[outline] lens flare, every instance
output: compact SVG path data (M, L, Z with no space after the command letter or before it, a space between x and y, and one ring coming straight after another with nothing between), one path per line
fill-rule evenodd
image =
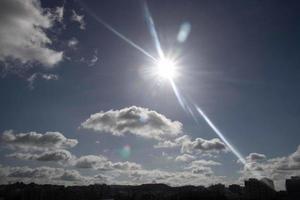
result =
M85 9L90 16L94 18L97 22L101 24L107 29L127 43L145 55L154 61L156 61L156 58L155 58L149 53L144 49L135 43L124 35L122 34L109 24L102 19L95 13L83 2L79 0L80 5Z
M128 159L130 157L131 153L131 149L130 145L126 144L128 145L125 145L122 149L121 148L119 152L121 157L124 159Z
M156 65L156 69L155 69L158 76L160 76L162 78L171 79L175 78L177 74L176 67L175 63L172 60L164 58L158 61Z

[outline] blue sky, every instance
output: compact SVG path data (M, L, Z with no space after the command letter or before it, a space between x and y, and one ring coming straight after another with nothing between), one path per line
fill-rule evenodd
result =
M227 184L238 183L249 177L268 177L274 179L278 189L284 189L284 179L293 175L299 175L300 166L299 129L300 110L298 90L300 85L299 56L299 3L295 1L286 2L276 1L253 1L249 2L233 1L147 1L153 19L162 49L166 55L175 55L179 74L174 80L182 96L188 99L188 106L198 105L221 131L231 144L243 155L246 165L241 164L228 146L215 133L201 116L197 115L198 124L181 106L169 81L156 75L154 61L109 30L96 18L101 19L134 42L154 57L159 58L155 45L147 24L144 11L145 1L64 1L15 0L1 2L0 61L0 111L1 148L0 153L0 172L3 182L14 181L66 184L112 183L123 184L137 184L155 182L202 185L220 182ZM178 41L177 37L183 24L189 24L191 29L185 42ZM158 148L159 143L165 146Z

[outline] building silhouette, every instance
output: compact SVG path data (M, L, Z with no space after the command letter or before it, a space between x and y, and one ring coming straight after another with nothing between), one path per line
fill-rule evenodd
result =
M296 196L300 197L300 176L295 176L291 177L292 178L286 180L286 189L289 194L294 197L296 197Z
M300 199L300 195L299 191L300 187L300 177L292 177L286 181L286 185L287 191L276 192L274 189L274 185L272 180L268 179L256 180L258 179L250 179L245 181L245 187L234 184L227 187L222 184L216 184L208 187L187 185L189 186L172 187L164 184L147 184L131 186L127 185L112 185L98 184L86 186L73 186L51 185L45 185L16 183L5 185L0 185L0 200L224 200L295 200Z
M247 198L248 199L253 200L251 199L259 200L274 199L275 195L274 184L272 180L270 179L264 178L260 180L259 180L252 178L250 179L245 181L245 195Z

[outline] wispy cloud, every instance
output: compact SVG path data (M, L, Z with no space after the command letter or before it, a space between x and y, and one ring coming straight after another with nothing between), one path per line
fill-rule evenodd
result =
M79 23L79 25L80 29L84 30L86 26L86 24L84 20L84 15L82 15L76 14L78 13L74 10L72 10L72 13L71 20L75 22Z

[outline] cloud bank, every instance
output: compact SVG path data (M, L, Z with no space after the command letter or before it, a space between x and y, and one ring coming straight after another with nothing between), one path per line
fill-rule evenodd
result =
M66 149L71 148L77 145L78 143L79 142L75 139L69 139L65 137L62 133L58 132L47 132L43 134L35 132L21 133L15 133L12 130L4 131L2 135L2 142L10 147L14 149L21 149L26 151L33 150L37 150L58 149Z

